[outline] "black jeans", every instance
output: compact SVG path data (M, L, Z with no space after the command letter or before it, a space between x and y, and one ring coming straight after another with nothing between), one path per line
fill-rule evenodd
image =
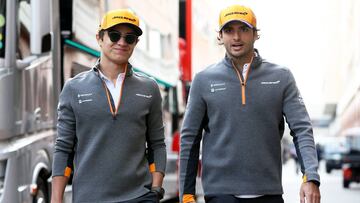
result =
M159 203L159 200L156 194L157 193L151 192L149 192L142 196L135 199L123 202L119 202L122 203Z
M282 195L265 195L260 197L254 198L238 198L233 195L228 195L222 194L220 195L206 195L205 198L205 202L208 203L284 203L284 201L282 197Z

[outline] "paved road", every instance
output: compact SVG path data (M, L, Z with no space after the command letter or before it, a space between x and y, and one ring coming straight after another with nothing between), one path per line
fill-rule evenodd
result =
M321 178L321 184L320 188L322 197L321 200L322 203L360 203L360 184L352 183L349 189L344 189L342 186L342 175L341 170L333 170L329 175L325 171L325 167L323 162L321 162L319 171ZM301 175L296 173L294 161L290 160L285 166L284 164L283 173L284 199L286 203L300 203L299 195L299 191L301 182Z

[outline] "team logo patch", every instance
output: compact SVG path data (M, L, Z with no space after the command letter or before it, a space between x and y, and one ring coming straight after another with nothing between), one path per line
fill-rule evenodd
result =
M214 83L210 84L210 92L215 93L213 92L222 91L226 90L226 84L224 83Z
M264 81L260 83L263 85L275 85L280 84L280 80L276 80L278 81Z
M136 96L137 96L149 99L152 98L152 95L148 95L142 94L137 93Z
M94 100L90 97L94 94L90 93L81 93L80 95L80 92L77 96L78 100L78 103L81 104L87 102L91 102Z

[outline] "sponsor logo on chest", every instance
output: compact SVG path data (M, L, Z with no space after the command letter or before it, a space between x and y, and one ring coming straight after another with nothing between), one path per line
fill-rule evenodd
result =
M145 98L149 99L153 97L152 96L150 93L149 95L141 94L137 93L136 96Z
M77 97L79 105L80 104L88 102L92 102L94 100L90 97L94 94L92 93L78 93Z
M223 81L223 83L211 83L210 86L210 92L214 93L215 92L222 91L226 90L226 85Z
M261 85L276 85L280 84L280 80L276 80L278 81L263 81L262 80Z

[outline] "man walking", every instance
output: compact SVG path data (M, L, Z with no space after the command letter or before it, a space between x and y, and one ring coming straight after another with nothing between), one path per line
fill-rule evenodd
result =
M162 183L166 164L166 155L160 93L155 81L133 72L131 65L128 61L143 31L139 28L139 18L131 11L124 9L107 12L102 20L96 37L101 50L101 57L91 70L78 75L66 83L61 93L58 108L58 134L56 140L53 165L52 198L53 203L62 202L64 190L73 169L73 202L128 202L132 203L145 202L158 202L163 195Z
M249 203L283 203L282 177L281 142L284 130L285 119L289 126L297 152L303 175L303 181L300 192L301 202L320 203L318 164L310 119L292 74L289 69L269 62L261 58L254 46L255 41L259 38L255 15L250 8L238 5L233 5L221 11L219 19L219 29L218 38L220 43L224 45L226 52L225 58L196 75L192 84L187 108L181 132L180 177L180 198L183 203L194 202L196 175L199 157L200 142L202 139L202 183L205 195L205 201L209 203L230 203L234 202Z

